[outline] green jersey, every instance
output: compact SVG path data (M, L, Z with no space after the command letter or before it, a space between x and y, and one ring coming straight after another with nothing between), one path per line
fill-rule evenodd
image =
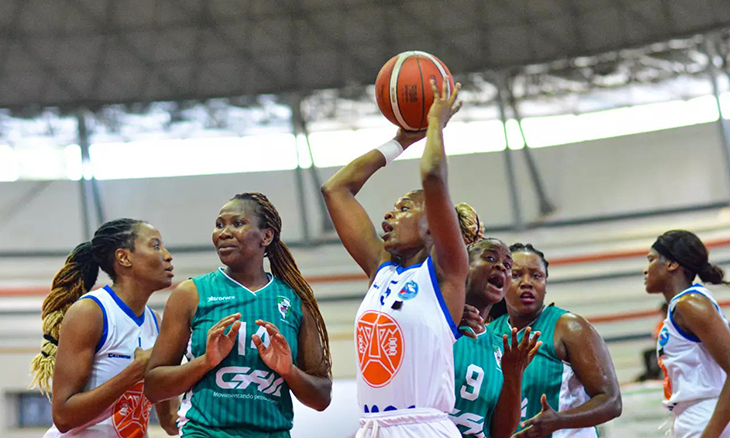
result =
M551 305L544 308L536 320L529 324L532 333L541 331L540 339L543 343L532 361L524 371L522 383L522 401L521 422L542 412L541 397L545 393L549 405L556 411L564 411L581 405L586 402L589 398L583 386L577 378L569 363L563 361L558 357L554 344L555 328L559 318L569 311ZM563 431L558 431L545 437L550 438L564 437L568 432L571 438L594 438L598 436L595 427L581 429L567 429ZM509 321L509 315L505 314L494 321L488 326L488 330L500 337L504 334L511 336L512 327ZM524 329L518 332L518 341L522 340L524 333Z
M275 324L290 345L293 359L297 357L299 332L303 315L301 300L287 284L272 276L266 286L254 293L225 274L222 269L193 278L199 296L198 307L191 325L191 335L186 356L190 360L205 353L208 330L223 318L237 312L241 313L241 324L236 345L228 356L216 367L199 380L184 396L179 413L182 437L210 436L236 437L287 436L292 427L293 413L292 402L289 389L284 379L264 364L252 339L252 334L257 334L267 346L270 340L265 328L258 326L254 321L261 319Z
M503 380L501 366L502 340L486 330L475 339L464 336L458 339L453 348L454 355L456 402L450 417L464 437L485 438L490 437L491 420L502 388Z

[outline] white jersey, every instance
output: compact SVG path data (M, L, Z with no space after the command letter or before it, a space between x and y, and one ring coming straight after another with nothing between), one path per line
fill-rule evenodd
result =
M91 299L101 307L104 317L104 326L102 336L97 346L90 377L84 391L88 391L101 385L118 374L134 360L135 348L152 349L159 332L158 324L155 314L148 306L139 318L108 286L86 294L79 299ZM142 438L147 436L147 431L152 405L143 393L144 381L140 380L99 416L85 425L78 427L62 434L54 425L43 438L79 437L88 438Z
M358 310L355 326L355 338L358 366L357 377L358 399L361 414L367 414L406 409L430 409L449 414L455 404L453 344L460 335L442 297L431 256L424 263L404 268L389 261L379 267L372 284Z
M726 379L726 374L698 338L684 331L675 324L673 315L678 299L686 294L693 293L703 295L712 302L717 309L723 320L727 321L710 291L699 284L695 284L676 296L669 302L667 315L657 341L657 352L660 366L666 375L664 388L665 396L664 405L671 410L679 403L691 402L718 397Z

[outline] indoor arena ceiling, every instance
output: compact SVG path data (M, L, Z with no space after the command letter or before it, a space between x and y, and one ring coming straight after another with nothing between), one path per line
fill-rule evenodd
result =
M95 107L103 104L198 99L339 88L372 83L380 67L390 57L403 50L419 49L434 53L447 63L454 73L478 72L592 55L730 28L729 0L412 0L103 0L1 0L0 5L0 108Z

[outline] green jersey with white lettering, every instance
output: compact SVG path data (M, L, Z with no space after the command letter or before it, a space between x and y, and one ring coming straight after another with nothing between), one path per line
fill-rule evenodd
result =
M298 353L298 338L303 314L301 300L289 286L278 278L270 276L269 284L254 293L228 276L222 269L193 278L199 297L198 307L191 325L191 336L187 351L188 361L205 354L208 330L223 318L237 312L241 313L241 325L238 335L237 344L223 361L200 380L184 395L179 414L179 426L183 437L214 436L237 437L287 436L292 427L293 411L289 388L281 377L264 364L252 340L253 333L258 335L267 346L270 338L264 328L254 322L260 319L275 324L288 342L295 361Z
M554 346L555 328L559 318L569 312L549 304L530 325L532 333L541 331L540 339L543 343L531 362L524 371L522 383L522 409L520 422L533 417L542 411L541 396L545 393L549 405L557 412L564 411L584 404L589 398L583 386L577 378L570 364L561 360L558 356ZM572 438L594 438L598 436L595 427L580 429L571 429L559 430L545 437L550 438L560 438L568 435ZM494 321L488 326L488 330L500 337L504 334L511 336L512 327L509 321L509 315L505 314ZM524 335L524 328L517 335L520 342Z
M503 380L501 367L502 345L502 339L495 336L489 331L484 331L475 339L464 336L458 339L453 348L454 353L456 402L450 417L464 437L481 438L486 438L490 436L492 417L502 388Z

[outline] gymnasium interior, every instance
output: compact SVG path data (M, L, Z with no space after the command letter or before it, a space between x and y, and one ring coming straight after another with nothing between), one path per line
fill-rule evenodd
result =
M607 342L622 389L623 416L599 427L602 438L661 437L668 414L662 406L662 380L640 378L646 371L645 351L654 349L653 330L662 319L662 297L644 292L643 273L650 244L667 229L688 229L699 235L710 251L710 262L730 268L730 8L725 0L461 0L457 2L345 0L254 1L198 0L1 0L0 9L0 437L40 437L51 424L51 402L30 385L29 363L41 346L41 305L68 252L107 220L123 217L142 218L158 227L173 258L176 282L214 270L220 265L210 236L219 207L238 192L265 192L283 218L282 236L315 292L331 338L334 382L333 403L322 413L296 405L293 438L346 438L357 432L356 359L353 337L355 313L369 284L338 240L320 193L320 185L351 160L392 138L398 129L384 118L375 102L374 79L385 62L403 51L420 50L439 56L462 87L463 107L444 130L451 198L474 206L490 237L536 245L551 262L547 300L587 318ZM372 178L357 197L376 225L400 195L419 186L420 142ZM711 288L726 315L730 307L730 288ZM154 293L149 306L162 313L170 289ZM168 436L158 427L150 426L150 438Z

